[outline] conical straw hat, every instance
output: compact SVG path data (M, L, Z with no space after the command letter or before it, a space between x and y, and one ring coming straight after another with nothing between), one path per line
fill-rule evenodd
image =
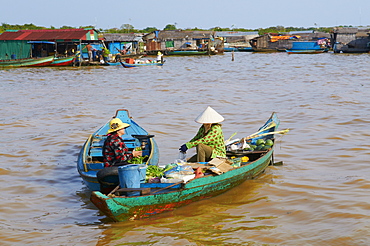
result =
M195 120L195 122L203 124L207 124L218 123L224 121L224 118L212 108L209 105Z

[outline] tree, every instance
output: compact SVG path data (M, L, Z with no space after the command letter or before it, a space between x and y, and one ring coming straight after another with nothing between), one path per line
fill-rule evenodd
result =
M142 30L144 33L150 33L154 31L159 30L155 27L148 27Z
M163 29L166 30L177 30L176 26L171 24L170 24L166 25L167 26Z
M125 30L128 34L128 32L132 32L132 31L134 28L135 27L130 24L124 24L119 27L123 30Z
M67 26L64 26L60 27L60 29L77 29L75 27Z

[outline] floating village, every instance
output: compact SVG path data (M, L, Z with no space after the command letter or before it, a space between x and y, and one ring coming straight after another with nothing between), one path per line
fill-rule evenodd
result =
M125 67L153 65L164 65L163 56L208 55L219 55L228 52L281 52L305 54L314 54L327 52L342 53L370 53L370 30L360 28L336 27L329 33L313 31L298 31L281 34L271 33L260 35L256 32L212 31L157 30L149 33L106 33L102 34L93 28L79 29L26 30L9 30L0 34L0 67L59 66L85 66L102 65L106 66L121 65ZM144 57L155 57L151 59L141 59Z

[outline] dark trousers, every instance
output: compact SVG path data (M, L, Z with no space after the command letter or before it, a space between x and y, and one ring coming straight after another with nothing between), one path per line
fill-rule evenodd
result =
M212 157L213 148L212 148L207 145L203 144L199 144L196 146L196 150L197 154L196 154L190 158L189 158L188 162L207 162L211 160L212 159L211 155Z

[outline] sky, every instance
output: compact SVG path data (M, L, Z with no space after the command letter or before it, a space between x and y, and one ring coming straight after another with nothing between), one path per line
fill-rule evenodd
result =
M255 29L275 26L294 27L323 27L346 26L370 26L370 0L353 0L349 1L327 0L312 0L308 1L296 0L183 0L111 0L107 1L101 0L92 0L88 1L82 0L73 1L69 0L0 0L0 24L33 24L38 26L59 28L63 26L79 27L92 25L97 29L121 28L123 24L130 24L136 29L144 29L148 27L154 27L161 30L168 24L173 25L180 29L192 28L209 29L214 27Z

